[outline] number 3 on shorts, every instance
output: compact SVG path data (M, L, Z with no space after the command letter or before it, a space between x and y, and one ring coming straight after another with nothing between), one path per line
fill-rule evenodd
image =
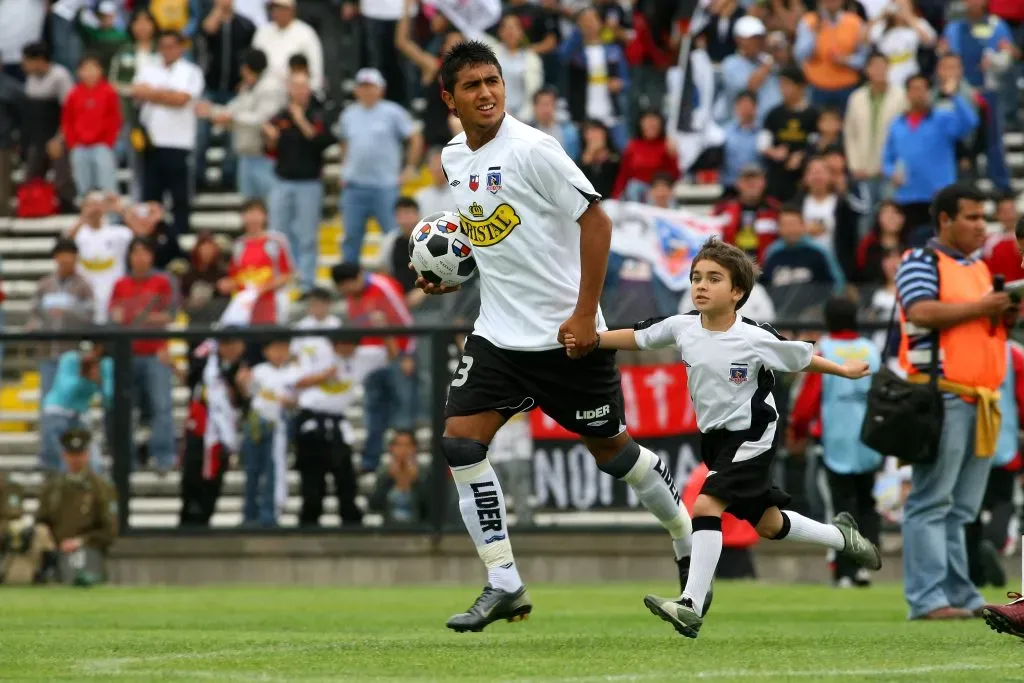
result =
M469 373L473 365L474 361L473 357L465 355L461 359L460 364L456 371L455 376L451 382L451 386L456 387L461 387L467 382Z

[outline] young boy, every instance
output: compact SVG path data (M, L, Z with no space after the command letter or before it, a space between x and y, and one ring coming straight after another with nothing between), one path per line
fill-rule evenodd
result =
M79 83L70 91L62 112L62 130L65 146L68 151L79 199L83 198L91 189L99 189L109 196L117 189L117 166L114 149L122 124L119 98L116 91L105 79L100 57L94 54L86 54L82 59L78 68Z
M878 545L881 522L874 495L875 476L882 464L883 456L861 443L860 430L867 409L866 398L870 383L868 377L850 382L810 373L805 378L790 416L790 438L794 443L803 441L812 430L822 443L829 489L835 511L851 513L865 537ZM876 372L881 363L880 353L875 344L857 333L857 304L846 297L833 297L825 305L824 314L828 334L818 341L818 352L823 357L836 363L851 359L867 362L872 372ZM867 571L854 565L849 559L839 557L834 562L833 577L836 585L842 587L871 585Z
M768 325L759 324L735 314L749 296L756 276L755 266L739 248L711 239L696 256L691 267L691 294L696 312L640 322L630 329L599 332L597 348L630 350L674 347L680 350L688 372L689 391L701 436L701 458L710 471L693 508L691 566L685 589L677 600L648 595L643 601L653 614L672 624L679 633L694 639L700 630L711 584L722 549L721 515L726 511L753 524L762 538L778 540L786 538L829 547L860 565L877 570L882 565L879 550L859 533L855 520L847 513L838 514L830 526L782 509L791 497L771 483L773 444L778 416L771 393L774 383L774 370L789 372L811 371L858 379L869 374L868 363L851 359L841 365L814 355L811 344L784 340ZM578 357L575 337L565 334L562 340L570 357Z

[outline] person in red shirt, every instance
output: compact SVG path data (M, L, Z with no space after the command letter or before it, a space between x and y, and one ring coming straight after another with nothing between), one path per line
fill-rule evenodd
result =
M996 218L1002 229L1001 233L993 236L986 242L983 252L983 258L993 276L1003 275L1006 283L1024 279L1024 265L1021 261L1020 251L1024 246L1024 241L1017 237L1019 225L1024 231L1024 224L1020 220L1016 206L1016 198L1011 194L1006 194L998 201L996 209Z
M363 336L356 354L357 373L364 377L364 383L367 435L362 457L362 472L376 471L383 448L384 433L390 426L399 431L413 431L415 427L417 388L414 338L407 336ZM332 268L332 278L340 294L346 298L348 321L358 328L389 327L405 327L413 324L413 318L406 304L402 287L393 277L379 273L364 273L357 263L341 263Z
M109 194L116 192L117 186L114 146L122 125L119 97L113 87L106 81L99 55L88 54L82 58L78 70L79 83L73 87L69 93L62 112L61 126L65 147L69 150L70 161L79 199L92 190L99 189Z
M283 324L287 319L289 300L287 289L293 278L294 266L287 239L281 233L267 230L267 208L261 199L249 199L243 205L241 211L243 234L234 244L227 282L217 286L220 291L233 291L237 294L251 288L258 293L251 315L250 324Z
M767 183L765 173L759 165L753 163L743 167L736 182L737 196L725 200L716 205L711 214L715 216L726 216L730 219L723 229L722 240L740 248L759 263L763 262L764 251L778 238L778 221L781 204L773 198L766 195Z
M131 242L128 252L129 273L115 283L109 306L111 322L124 327L162 329L174 320L178 304L177 284L172 276L153 269L155 246L146 238L136 237ZM165 338L132 341L133 402L139 406L143 417L149 417L151 430L149 453L161 474L171 470L175 460L175 446L171 391L172 368Z
M667 141L665 120L660 113L650 111L641 114L638 123L637 136L627 144L622 156L619 172L613 191L613 197L634 201L644 201L653 178L659 172L667 174L675 180L680 175L675 148Z

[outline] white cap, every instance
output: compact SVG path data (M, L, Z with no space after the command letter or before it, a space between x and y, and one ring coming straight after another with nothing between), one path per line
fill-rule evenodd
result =
M108 14L117 15L117 4L112 0L104 0L98 4L98 14Z
M367 84L374 85L380 88L386 88L386 80L378 69L374 68L361 68L356 74L355 79L356 85L362 85Z
M751 38L759 36L764 36L767 30L761 20L753 16L744 16L737 21L734 27L734 36L740 38Z

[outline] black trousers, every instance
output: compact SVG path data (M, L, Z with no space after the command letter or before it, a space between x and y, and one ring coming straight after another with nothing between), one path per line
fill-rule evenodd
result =
M180 516L180 526L208 526L216 508L216 504L221 494L224 476L227 466L228 453L222 450L222 454L213 470L211 478L206 478L203 473L204 465L204 442L202 436L187 435L182 466L181 486L182 506Z
M880 538L881 519L876 509L876 503L873 493L876 472L874 471L856 474L838 474L826 468L829 488L835 513L848 512L853 515L862 534L869 540L878 546ZM843 577L854 579L858 566L846 558L837 557L834 578L838 580Z
M356 476L352 462L352 449L344 439L342 428L345 418L302 409L295 420L296 468L299 472L302 503L299 521L299 526L319 526L323 508L323 501L327 492L327 473L333 477L339 512L342 522L347 525L361 525L363 514L355 501L357 486Z
M170 194L173 207L173 222L169 227L168 239L176 242L180 236L189 232L191 204L191 173L189 165L190 150L171 148L152 147L145 150L143 157L143 201L155 201L163 203L165 194Z

